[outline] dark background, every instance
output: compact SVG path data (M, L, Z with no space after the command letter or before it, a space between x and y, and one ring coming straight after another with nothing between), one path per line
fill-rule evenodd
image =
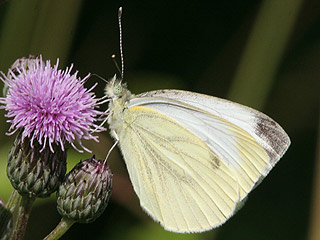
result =
M314 182L319 173L316 167L318 129L319 125L320 61L320 2L316 0L275 0L255 1L251 0L207 1L88 1L10 0L0 2L0 70L7 72L8 67L19 57L42 54L44 59L50 59L54 64L59 57L61 69L72 64L82 77L91 72L107 79L118 73L110 56L115 53L119 60L119 35L116 9L123 6L123 46L125 61L125 79L130 90L135 93L166 88L185 89L229 99L259 109L277 121L289 134L292 144L286 154L260 186L251 193L244 207L224 225L214 230L200 234L176 234L166 232L142 211L128 179L123 161L117 148L110 156L109 163L115 175L113 193L108 207L101 217L92 224L75 224L62 239L214 239L218 240L233 239L257 240L282 239L320 239L320 235L312 235L314 226L320 229L316 208L320 204L315 196L319 186ZM55 194L51 198L36 201L26 234L26 239L41 239L53 229L60 219L55 206ZM5 135L9 125L5 123L5 111L1 110L0 147L0 199L7 201L12 188L6 179L5 168L7 156L13 139ZM92 149L98 157L103 159L113 143L107 132L101 134L99 144L89 142L85 145ZM80 154L70 150L68 160L69 170L77 162L91 156L87 154ZM97 81L96 94L101 98L105 83L97 77L91 77L86 86L90 87Z

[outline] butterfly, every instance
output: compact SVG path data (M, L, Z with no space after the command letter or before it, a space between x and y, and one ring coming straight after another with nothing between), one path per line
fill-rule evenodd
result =
M105 93L109 101L109 111L108 122L111 134L121 149L134 190L140 200L140 205L155 221L159 222L166 230L183 233L206 231L221 225L233 215L242 204L250 191L256 187L275 165L287 150L290 144L290 139L280 125L264 114L251 108L226 100L197 93L178 90L161 90L148 92L137 95L132 94L122 80L115 76L106 84Z
M114 146L119 145L135 192L139 198L141 207L156 221L160 223L166 230L180 233L201 232L218 227L230 218L243 204L249 192L257 186L281 158L290 145L289 137L279 124L264 114L256 110L230 101L193 92L177 90L158 90L135 95L128 90L126 84L122 82L124 65L122 47L122 33L121 20L122 8L119 8L118 14L120 41L121 71L121 78L114 77L106 84L104 102L109 102L108 111L109 115L102 124L107 120L111 135L116 141L107 154L107 159Z

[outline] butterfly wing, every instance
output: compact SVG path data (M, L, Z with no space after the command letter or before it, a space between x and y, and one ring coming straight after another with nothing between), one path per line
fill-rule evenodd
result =
M287 135L280 126L267 116L250 108L221 99L184 91L168 90L162 90L142 94L130 100L129 107L125 112L125 118L126 126L121 128L119 135L120 147L124 156L132 183L143 207L155 220L159 221L168 230L179 232L194 232L208 230L225 222L234 212L236 207L272 168L288 148L290 141Z
M124 116L125 126L118 132L119 142L134 189L140 200L141 205L155 220L160 222L167 230L178 232L197 232L207 230L223 223L232 215L239 200L239 184L233 173L223 160L198 137L176 121L159 112L146 107L136 106L126 110Z
M240 184L240 200L244 199L249 191L259 183L269 172L284 154L290 144L290 139L281 126L264 114L251 108L222 99L201 94L191 92L175 90L160 90L146 93L139 95L131 101L129 107L141 105L160 112L173 119L191 131L201 139L232 169Z

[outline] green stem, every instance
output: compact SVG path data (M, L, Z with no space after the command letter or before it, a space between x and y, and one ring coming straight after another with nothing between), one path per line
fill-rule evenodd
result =
M45 240L55 240L60 238L75 222L75 221L62 218L60 222L52 232L43 239Z
M35 199L36 198L31 198L24 196L22 196L21 203L17 210L17 214L18 215L14 216L14 223L10 240L19 240L23 239L24 234L26 229L27 223L29 218L33 203Z
M0 239L5 238L4 236L10 234L10 221L12 218L12 214L7 208L6 209L2 203L0 206Z
M18 191L14 189L13 191L12 191L7 203L6 204L6 208L10 210L10 212L14 213L13 212L14 210L21 200L21 196L18 192Z
M12 219L17 206L18 206L21 199L21 197L19 193L14 189L11 194L9 199L5 206L3 205L0 206L0 238L10 233L7 231L11 231L8 228L10 223L9 223Z

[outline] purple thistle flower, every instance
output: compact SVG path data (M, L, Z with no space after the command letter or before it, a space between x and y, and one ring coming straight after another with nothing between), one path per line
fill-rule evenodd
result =
M64 70L58 70L59 59L53 68L49 61L43 62L41 57L36 59L26 67L17 67L14 72L10 69L7 76L2 72L0 78L8 88L5 97L0 98L0 108L7 110L6 118L13 118L8 121L11 125L7 134L11 135L21 128L23 129L22 138L30 137L30 144L33 148L33 141L37 140L42 147L41 152L45 148L48 142L51 151L54 152L52 145L54 143L60 145L63 152L65 143L69 142L76 150L82 152L73 144L76 140L83 149L89 152L81 143L81 139L92 139L98 142L98 137L91 135L93 129L98 132L105 129L95 124L96 117L103 113L94 109L98 105L94 95L91 91L96 85L89 90L84 87L85 81L89 78L90 74L81 80L77 75L77 70L74 74L70 74L73 66Z

